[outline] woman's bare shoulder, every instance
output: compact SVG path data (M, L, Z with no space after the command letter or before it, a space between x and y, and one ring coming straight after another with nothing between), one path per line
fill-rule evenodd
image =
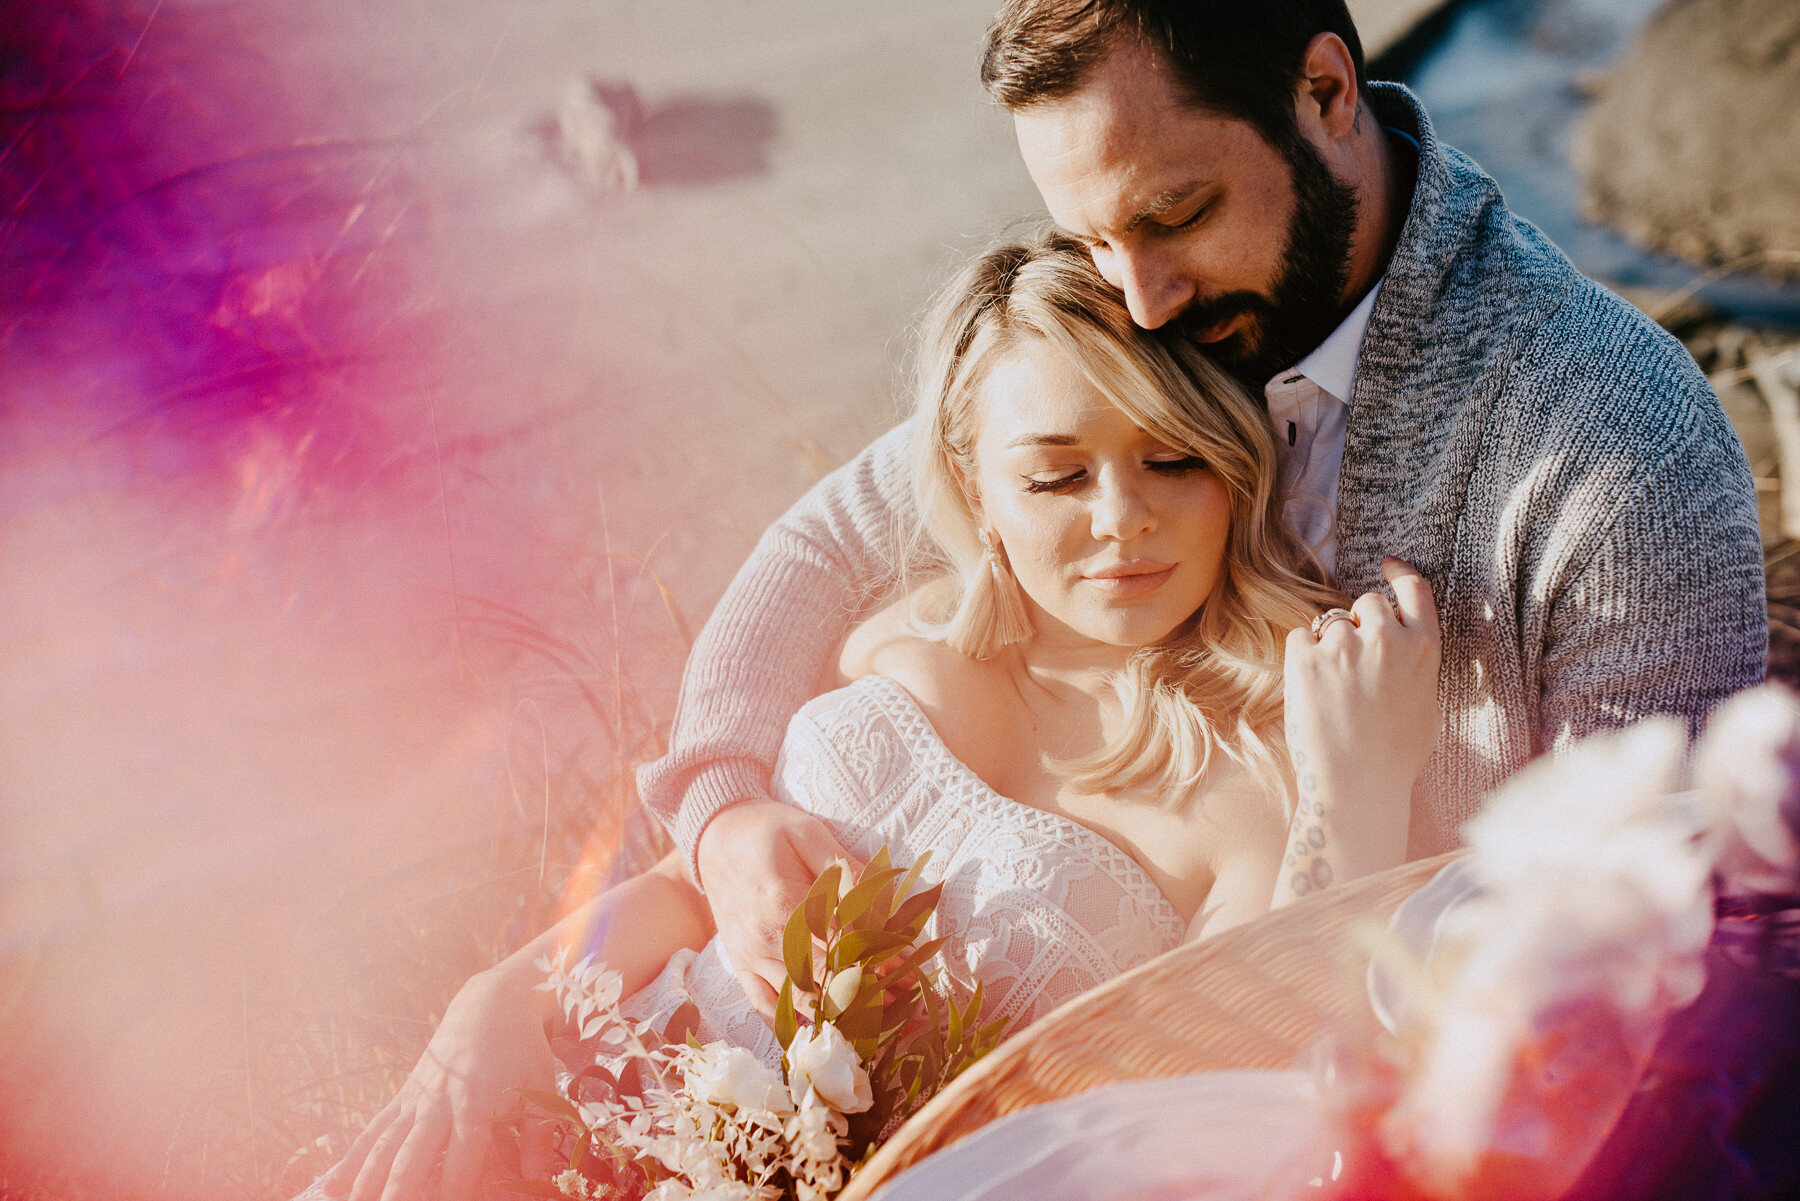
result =
M928 635L922 613L930 611L939 599L932 584L903 596L872 615L849 635L839 659L840 682L846 683L865 676L879 674L894 680L930 711L948 699L985 686L991 674L990 665L964 655Z
M951 754L989 785L1004 794L1021 749L1030 741L1019 737L1017 706L1008 676L997 661L972 659L927 635L918 612L936 612L942 596L914 592L871 616L847 641L839 663L842 683L877 673L892 680L909 693ZM1027 757L1035 764L1035 751Z

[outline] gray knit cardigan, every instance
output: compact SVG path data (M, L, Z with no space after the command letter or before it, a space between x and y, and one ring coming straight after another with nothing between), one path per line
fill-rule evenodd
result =
M1339 584L1351 595L1384 586L1378 564L1391 553L1416 564L1432 585L1442 615L1444 736L1414 791L1411 854L1449 849L1482 796L1530 759L1588 733L1659 712L1681 715L1694 727L1721 698L1763 679L1767 642L1762 556L1753 486L1742 448L1707 381L1681 345L1630 305L1580 274L1538 230L1509 211L1496 184L1466 157L1437 140L1419 100L1398 84L1372 84L1367 95L1383 123L1417 135L1420 162L1410 210L1366 331L1351 399L1336 520ZM641 794L692 859L701 829L723 805L766 793L787 720L816 690L848 625L891 585L904 527L914 519L902 426L820 483L768 530L716 608L688 662L668 755L640 770Z

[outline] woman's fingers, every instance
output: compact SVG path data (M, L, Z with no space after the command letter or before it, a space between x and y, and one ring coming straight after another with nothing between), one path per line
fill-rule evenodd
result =
M1382 561L1382 571L1394 591L1398 604L1399 619L1403 625L1435 633L1437 629L1437 612L1431 588L1417 568L1402 560L1390 556Z
M1317 637L1308 640L1322 646L1337 645L1346 649L1368 637L1377 636L1397 625L1409 631L1436 638L1438 634L1437 612L1430 584L1415 567L1398 558L1388 557L1382 563L1383 572L1394 591L1396 603L1392 603L1380 592L1367 592L1356 598L1348 611L1354 621L1331 620L1321 624ZM1290 643L1290 657L1298 647Z
M454 1131L446 1157L442 1177L442 1201L477 1201L492 1144L491 1128L487 1123L478 1121L471 1125L459 1125Z
M394 1157L380 1201L413 1201L424 1196L431 1176L446 1151L451 1128L449 1114L435 1111L415 1120L410 1131Z
M1395 623L1396 619L1393 607L1384 595L1370 591L1358 597L1351 606L1351 611L1355 617L1357 627L1367 633L1375 633Z
M391 1122L375 1141L356 1176L355 1185L350 1194L350 1201L378 1201L384 1194L391 1167L413 1125L414 1115L408 1110Z
M360 1133L342 1159L320 1179L325 1191L334 1196L347 1196L372 1148L400 1113L400 1102L398 1098L388 1103Z

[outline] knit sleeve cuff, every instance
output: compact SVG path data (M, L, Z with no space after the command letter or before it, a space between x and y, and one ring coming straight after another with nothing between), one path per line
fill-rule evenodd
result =
M723 759L704 765L695 771L683 796L672 833L683 854L691 880L703 891L697 861L698 844L705 828L719 812L730 805L747 799L768 797L772 788L767 766L749 759Z

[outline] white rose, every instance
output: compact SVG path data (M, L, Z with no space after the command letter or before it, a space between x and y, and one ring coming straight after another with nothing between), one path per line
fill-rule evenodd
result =
M867 1109L874 1103L869 1079L854 1050L833 1024L825 1022L798 1030L786 1051L789 1085L795 1107L804 1107L809 1090L822 1102L843 1113L856 1113Z
M552 1182L561 1193L578 1201L585 1201L590 1195L586 1180L576 1169L569 1169L554 1177Z
M780 1076L748 1050L716 1041L704 1048L699 1062L686 1072L686 1086L697 1099L715 1104L729 1104L741 1109L764 1110L786 1112L789 1107Z

